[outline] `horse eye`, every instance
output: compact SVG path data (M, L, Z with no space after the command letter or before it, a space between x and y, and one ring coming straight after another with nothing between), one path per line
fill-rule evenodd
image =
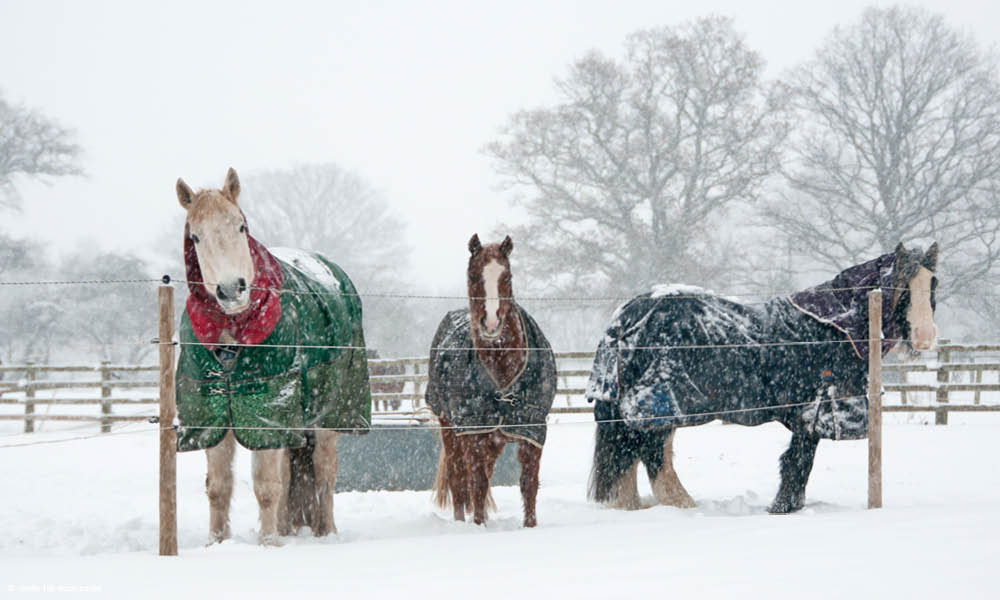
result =
M241 224L239 231L241 233L245 233L246 229L246 228L245 224Z
M199 241L199 237L196 235L193 234L190 236L193 242L193 243L197 244Z

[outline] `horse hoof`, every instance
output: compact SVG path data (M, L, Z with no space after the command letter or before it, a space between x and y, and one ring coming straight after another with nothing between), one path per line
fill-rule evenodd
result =
M532 528L536 526L537 522L536 518L533 516L531 517L525 517L523 525L525 528Z
M230 530L228 526L221 531L211 531L209 541L207 545L209 546L214 544L223 542L231 536Z
M324 537L328 535L337 533L336 527L333 525L328 526L322 525L318 525L313 531L315 537Z
M269 534L263 535L263 534L259 536L259 543L261 546L274 547L279 547L283 545L280 538L277 534Z
M795 504L785 501L775 501L768 509L769 514L790 514L799 511L804 507L800 504Z

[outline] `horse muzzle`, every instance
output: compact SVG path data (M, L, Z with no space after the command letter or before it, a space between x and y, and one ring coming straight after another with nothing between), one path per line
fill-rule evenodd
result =
M215 290L215 296L221 307L225 313L231 315L240 313L247 309L250 303L250 294L245 278L240 278L235 281L225 284L217 284Z
M917 326L913 331L911 335L911 344L914 349L920 351L929 351L934 349L937 344L937 334L936 327L925 328Z
M488 326L486 317L483 317L480 322L480 337L490 340L496 340L500 335L503 328L503 319L497 320L495 327L491 330Z

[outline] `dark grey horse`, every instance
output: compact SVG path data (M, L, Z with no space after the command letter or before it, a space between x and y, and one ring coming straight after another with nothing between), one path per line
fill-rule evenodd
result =
M931 348L937 333L933 321L937 243L925 253L918 249L907 251L901 243L894 252L848 269L829 282L792 295L756 304L742 304L698 289L679 286L659 286L652 292L636 297L618 309L599 346L587 390L588 401L595 402L596 440L589 495L592 500L636 508L635 468L640 460L644 463L658 502L679 506L695 505L677 478L672 465L672 434L677 427L700 425L716 419L749 426L777 420L793 432L790 446L780 459L781 486L770 510L773 514L796 511L804 505L805 490L819 439L858 439L867 436L868 315L867 294L871 289L883 289L883 355L900 342L917 351Z

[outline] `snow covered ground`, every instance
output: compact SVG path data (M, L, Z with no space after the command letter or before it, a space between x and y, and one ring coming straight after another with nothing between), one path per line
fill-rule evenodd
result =
M256 508L249 475L249 454L239 453L232 515L234 539L206 548L208 508L204 492L204 453L179 455L179 558L157 557L156 436L145 423L116 427L137 433L46 445L1 447L67 437L68 431L24 435L5 428L0 437L0 592L18 596L45 592L92 593L114 597L287 597L304 592L342 598L514 598L756 597L777 598L998 598L1000 590L994 570L1000 557L1000 425L992 423L945 426L888 425L884 435L885 509L866 511L866 442L821 442L804 511L790 516L770 516L764 510L778 487L776 463L790 436L778 425L747 428L714 424L680 431L676 441L677 471L699 506L689 510L660 507L626 513L593 505L584 500L593 433L591 423L553 425L543 457L538 529L522 530L519 494L515 487L494 489L499 509L486 528L452 521L431 505L428 492L345 493L336 495L337 536L318 540L306 534L287 539L281 549L256 546Z

